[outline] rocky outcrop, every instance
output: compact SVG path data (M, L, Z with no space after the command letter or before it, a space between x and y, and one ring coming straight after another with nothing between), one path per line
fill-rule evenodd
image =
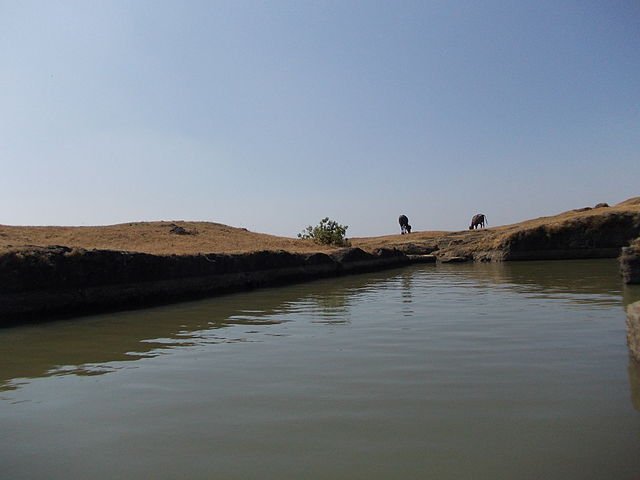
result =
M442 263L462 263L466 262L470 260L470 258L462 256L444 256L437 259Z
M175 224L171 224L171 228L172 227L169 231L169 233L179 235L193 235L197 234L197 231L194 231L188 230L181 226Z
M622 249L619 259L621 272L624 282L628 284L640 284L640 238L639 238L629 246Z
M506 239L501 246L504 260L561 259L600 258L616 258L620 253L621 248L628 244L630 240L640 235L640 215L628 213L604 214L599 216L580 218L557 225L546 225L518 232Z
M632 356L635 360L640 362L640 301L633 303L627 307L627 341L630 352Z
M0 326L8 321L107 309L137 307L246 289L325 277L401 266L413 262L409 257L394 249L379 249L371 254L357 248L348 248L332 253L296 254L283 251L264 251L242 254L212 254L163 256L119 251L74 249L60 246L8 252L0 257Z
M412 263L411 259L406 255L396 249L384 248L377 249L371 253L366 252L359 248L346 248L330 255L337 265L339 273L357 273L376 270L380 268L393 267L404 265Z
M413 243L410 242L397 245L397 249L408 255L428 255L432 254L438 250L437 243L435 241L431 242Z

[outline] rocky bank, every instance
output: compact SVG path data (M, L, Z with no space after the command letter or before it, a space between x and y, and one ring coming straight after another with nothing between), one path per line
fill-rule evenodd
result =
M275 237L217 224L203 223L136 223L105 227L0 227L0 326L23 320L96 311L147 306L241 290L400 266L418 262L434 262L548 260L619 257L622 248L640 236L640 197L612 206L600 204L512 225L454 232L416 232L405 235L351 239L353 248L315 250L313 245L287 238ZM639 246L637 242L623 252L621 259L622 270L627 282L637 281Z
M630 352L632 356L636 361L640 362L640 301L631 304L627 308L627 341Z
M545 217L507 226L468 231L450 232L421 232L403 236L401 240L395 242L389 237L382 237L378 239L364 239L355 244L364 248L373 248L383 246L392 246L408 254L435 254L440 261L454 260L495 261L539 260L557 260L595 258L617 258L623 248L640 235L640 198L634 198L613 207L603 206L596 208L582 208L551 217Z
M370 253L357 248L340 249L330 254L322 253L305 254L282 251L264 251L241 254L160 255L117 251L74 249L62 245L3 253L0 258L0 326L17 321L122 308L133 308L242 290L338 275L403 266L412 262L411 258L394 249L379 249Z
M640 284L640 238L638 238L627 247L622 248L620 258L619 258L622 277L624 282L628 284Z

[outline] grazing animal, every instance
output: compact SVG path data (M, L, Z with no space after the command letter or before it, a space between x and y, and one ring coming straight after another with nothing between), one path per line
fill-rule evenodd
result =
M485 223L488 224L488 222L485 215L483 214L478 214L474 215L471 221L471 225L469 227L469 231L478 227L483 228L485 227Z
M401 229L401 234L406 234L404 233L410 234L411 232L411 225L409 225L408 221L408 217L405 215L400 215L399 218L399 222Z

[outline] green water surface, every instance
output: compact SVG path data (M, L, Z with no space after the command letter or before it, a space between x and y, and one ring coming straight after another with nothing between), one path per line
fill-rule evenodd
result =
M0 479L563 479L640 479L640 369L629 357L626 341L624 305L640 298L640 287L623 287L615 260L491 264L427 265L238 294L158 308L94 316L0 330Z

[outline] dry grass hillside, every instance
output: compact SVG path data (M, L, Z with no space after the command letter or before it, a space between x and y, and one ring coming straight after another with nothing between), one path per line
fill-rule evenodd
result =
M292 252L313 252L327 250L310 241L251 232L245 229L232 227L216 223L175 221L177 222L139 222L105 226L83 227L46 227L0 226L0 252L11 250L57 245L75 248L113 250L145 253L162 255L175 254L222 253L238 253L265 250L284 250ZM184 229L185 233L173 233L176 226Z
M394 235L378 237L352 239L353 245L368 250L384 247L397 247L409 253L421 253L420 249L437 250L441 254L452 255L474 256L483 252L502 251L516 240L542 232L547 238L562 232L571 231L576 232L580 230L594 232L599 230L607 236L607 225L613 220L617 220L623 217L630 217L637 227L640 221L640 197L635 197L610 207L591 208L587 207L564 212L554 216L542 217L514 224L483 229L452 232L415 232L409 235Z
M158 254L237 253L267 250L285 250L291 252L308 252L329 251L333 249L309 241L263 234L215 223L177 221L173 222L140 222L106 226L84 227L44 227L0 226L0 252L58 245L75 248L112 250ZM415 232L409 235L394 235L351 239L352 245L368 250L384 247L397 247L408 253L423 253L434 250L451 255L473 256L478 253L503 249L516 239L542 230L548 236L565 229L596 229L612 218L627 215L640 219L640 196L610 207L571 210L555 216L537 218L516 224L471 231L445 232ZM176 233L176 227L183 230Z

